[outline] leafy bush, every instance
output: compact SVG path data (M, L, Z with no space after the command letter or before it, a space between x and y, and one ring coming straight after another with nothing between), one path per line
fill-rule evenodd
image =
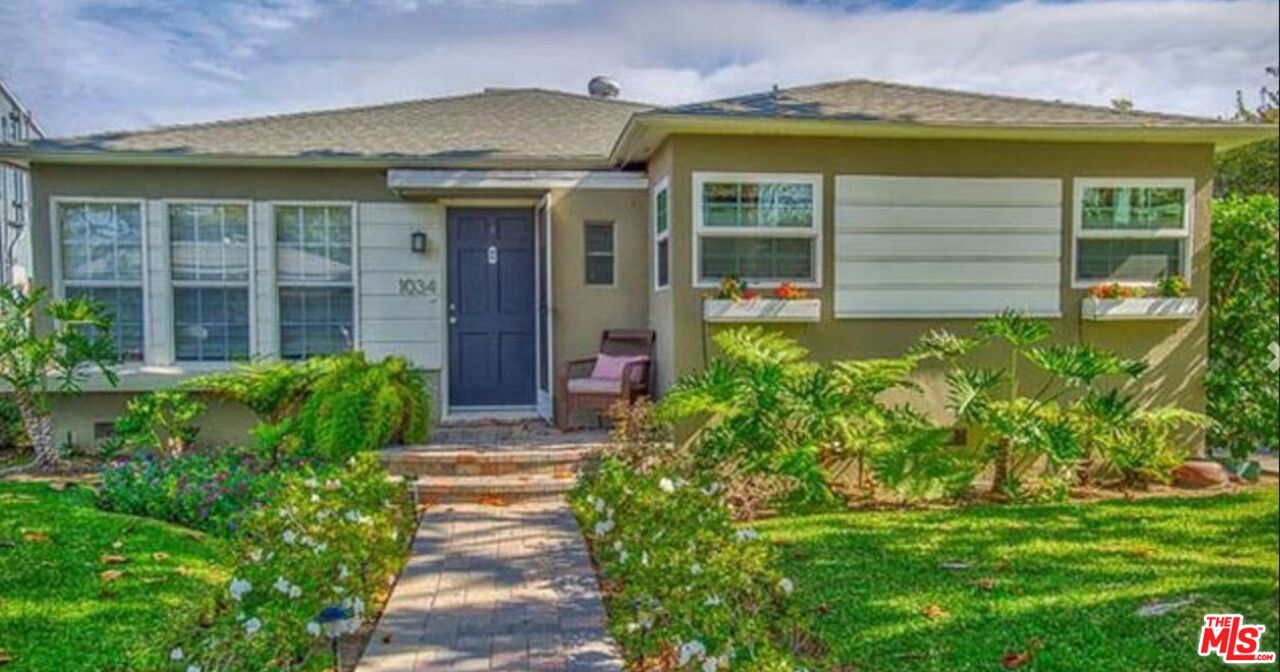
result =
M1260 446L1280 446L1280 378L1266 366L1273 356L1267 348L1280 339L1280 259L1277 248L1280 226L1276 196L1219 199L1214 207L1211 273L1209 367L1205 380L1209 414L1217 423L1209 435L1211 445L1227 448L1238 457L1247 456Z
M390 480L374 454L355 455L345 466L292 470L284 476L279 492L268 505L254 510L246 517L237 552L240 559L220 606L203 629L176 642L173 658L181 658L180 670L194 664L204 670L257 672L266 669L302 669L328 659L327 642L317 618L326 607L339 607L347 613L339 628L349 634L374 616L366 608L388 590L404 560L415 514L404 482Z
M1076 408L1081 435L1088 449L1088 454L1096 460L1095 475L1116 478L1121 486L1126 488L1151 482L1168 483L1173 469L1182 464L1191 453L1185 444L1173 440L1172 433L1182 427L1208 428L1214 424L1207 416L1174 407L1143 410L1134 397L1113 390L1104 394L1092 393L1084 398Z
M295 362L258 362L241 366L232 371L204 376L189 381L187 388L208 393L218 398L243 404L259 416L260 423L252 430L262 451L274 460L282 456L294 455L339 461L359 451L378 449L390 443L423 441L429 432L430 405L423 376L401 357L389 357L379 362L371 362L359 351Z
M159 519L225 536L235 531L244 513L266 501L277 486L278 478L252 455L229 450L213 455L191 454L164 459L148 454L119 456L103 469L98 499L99 507L106 510Z
M641 475L615 458L606 458L574 491L570 500L590 541L601 572L607 598L610 628L634 669L793 670L799 649L808 643L803 614L787 599L795 585L776 570L775 551L748 529L736 530L714 484L706 480L693 484L658 470Z
M12 400L5 397L0 397L0 449L14 449L28 444L22 418L17 406Z
M134 451L139 450L159 451L174 456L180 455L190 448L200 430L195 421L207 407L184 392L167 390L152 392L136 396L129 400L125 414L115 420L112 441L119 449Z

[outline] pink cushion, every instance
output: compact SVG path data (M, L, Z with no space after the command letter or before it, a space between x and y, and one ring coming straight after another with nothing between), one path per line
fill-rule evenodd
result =
M598 354L591 376L593 379L620 380L625 366L634 362L648 362L648 357L642 355L638 356L616 356L604 354ZM632 370L631 377L632 382L639 382L643 379L644 367L637 367Z

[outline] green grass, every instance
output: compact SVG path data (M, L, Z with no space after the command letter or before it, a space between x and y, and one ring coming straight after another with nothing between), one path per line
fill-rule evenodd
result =
M0 648L13 658L3 672L58 672L144 670L170 667L166 645L172 634L193 626L201 611L210 607L225 578L223 548L215 541L191 530L155 521L99 511L93 507L93 493L83 485L56 493L45 483L0 482ZM104 582L99 573L111 569L124 570L123 578ZM102 561L104 554L125 556L127 563L109 566Z
M950 510L848 513L781 518L759 524L760 531L783 547L785 569L796 582L796 597L812 610L815 626L829 649L833 668L853 670L999 670L1005 652L1035 650L1034 657L1016 669L1093 672L1108 670L1225 670L1218 658L1199 658L1195 650L1204 613L1243 613L1247 622L1266 625L1263 650L1280 650L1277 604L1280 512L1275 488L1237 495L1034 506L992 506ZM1163 616L1140 618L1135 611L1153 599L1169 600L1195 594L1195 603ZM951 571L940 566L953 561L973 562L972 568ZM930 604L947 613L926 617Z

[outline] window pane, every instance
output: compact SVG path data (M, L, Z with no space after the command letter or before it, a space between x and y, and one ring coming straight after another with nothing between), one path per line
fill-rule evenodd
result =
M279 294L281 321L281 357L288 359L297 359L350 349L353 344L353 297L351 288L311 288L282 287Z
M657 193L655 200L655 226L656 234L661 234L667 231L669 223L668 222L668 193L667 189L663 189Z
M1162 274L1183 274L1184 239L1082 239L1077 241L1077 257L1078 279L1150 282Z
M664 239L657 244L657 287L667 287L670 281L669 274L669 239Z
M813 227L814 205L814 189L811 183L703 183L703 225L707 227L800 228Z
M247 355L248 349L248 288L174 288L175 314L174 328L177 359L185 361L222 361Z
M65 203L59 205L58 213L61 241L62 270L64 278L71 280L103 280L140 281L142 277L141 208L138 204L91 203L87 204Z
M609 223L589 223L585 223L585 246L587 253L596 253L613 254L613 225Z
M352 247L351 214L349 208L316 206L277 208L277 261L279 276L282 281L349 282L352 278Z
M1185 203L1185 190L1181 188L1115 187L1092 187L1084 190L1082 209L1083 228L1095 230L1134 230L1179 229L1184 227Z
M715 281L729 275L734 275L744 279L810 280L814 277L812 259L812 241L808 239L785 239L742 237L709 237L701 239L701 280Z
M105 312L113 318L112 328L106 334L114 345L119 359L129 361L140 361L143 357L143 309L141 288L117 287L83 287L71 286L66 289L66 298L86 298L102 304Z
M612 285L614 281L614 265L612 256L588 256L586 260L586 284L591 285Z
M169 208L172 272L174 280L225 282L247 282L249 259L247 208L243 205L227 204L174 204Z

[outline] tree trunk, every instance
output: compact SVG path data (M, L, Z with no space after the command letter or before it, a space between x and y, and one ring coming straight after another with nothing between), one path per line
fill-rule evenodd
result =
M59 466L61 457L54 439L51 414L44 410L27 395L15 393L14 398L23 421L24 427L35 453L34 468L38 470L51 470Z
M1005 489L1006 484L1009 478L1010 464L1010 452L1008 442L1003 440L998 444L991 489L992 493L1002 493Z

